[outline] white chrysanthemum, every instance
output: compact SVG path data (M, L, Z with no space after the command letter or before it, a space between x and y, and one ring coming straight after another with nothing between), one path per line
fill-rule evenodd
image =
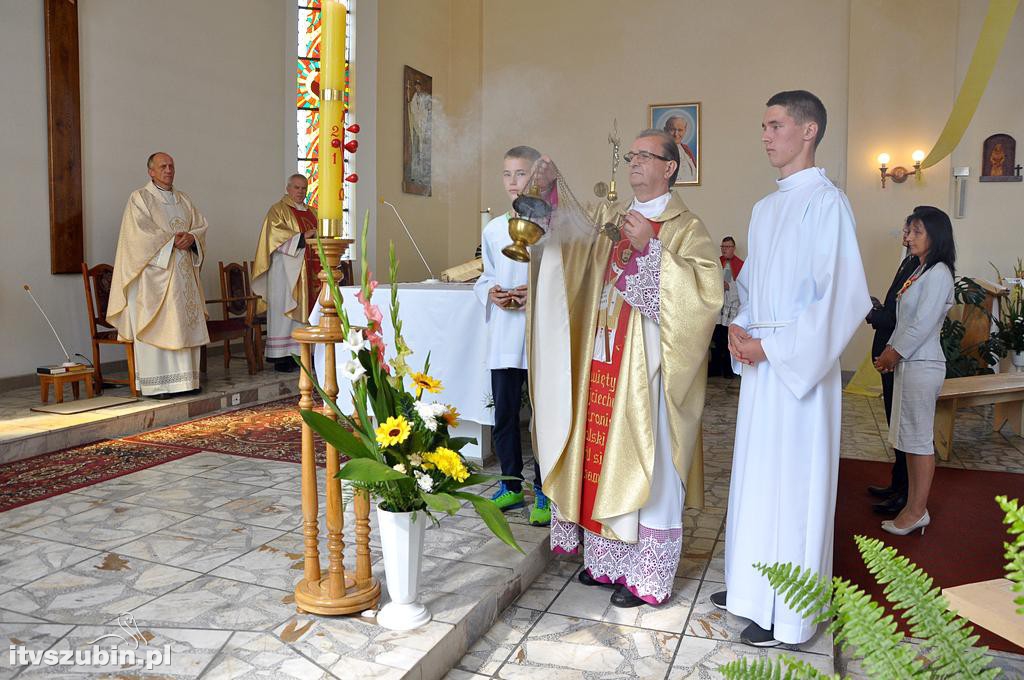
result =
M401 463L399 463L395 465L394 464L393 469L403 474L407 474L407 469L405 465Z
M414 409L428 430L434 432L437 428L437 418L439 414L435 414L433 404L426 403L422 401L416 401L414 404Z
M439 417L446 413L449 407L445 404L435 402L435 403L430 404L434 417Z
M411 455L409 459L412 466L417 467L421 466L423 462L422 455L415 453Z
M350 361L341 366L340 373L345 379L353 382L361 378L366 372L362 365L355 361Z
M429 493L432 490L434 482L430 476L416 470L415 473L417 483L422 490Z

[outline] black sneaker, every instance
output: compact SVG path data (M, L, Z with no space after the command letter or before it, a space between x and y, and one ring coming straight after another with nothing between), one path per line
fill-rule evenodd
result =
M709 599L712 604L719 609L726 610L727 591L722 591L716 592L710 595Z
M743 630L740 636L740 640L745 644L757 647L773 647L782 643L774 638L774 627L768 630L761 628L757 623L752 622Z

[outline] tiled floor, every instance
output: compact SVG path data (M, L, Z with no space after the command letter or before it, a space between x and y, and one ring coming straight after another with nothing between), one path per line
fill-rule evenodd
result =
M325 618L295 614L292 590L303 568L297 465L204 452L0 514L0 630L11 642L33 650L78 648L101 636L120 632L118 616L130 611L146 640L143 649L173 649L172 663L153 672L183 678L430 678L445 675L450 678L714 678L719 665L741 656L775 656L786 651L825 671L844 670L856 676L859 667L844 658L834 659L831 639L822 634L797 650L754 650L736 641L744 622L711 607L706 596L722 586L724 524L738 383L715 380L711 383L705 421L706 510L685 515L685 555L678 570L673 599L663 607L622 610L609 606L607 590L580 586L575 579L580 564L572 559L548 559L545 530L527 526L525 510L511 512L514 531L531 556L523 562L487 534L468 509L428 531L423 570L423 599L435 616L431 624L410 633L383 631L369 618ZM991 433L984 411L961 413L952 466L987 469L991 466L1024 474L1024 439ZM890 460L880 400L844 398L844 456ZM0 678L101 677L57 668L12 666L7 653L0 654ZM1024 673L1024 658L992 655L1002 667ZM370 551L375 573L381 574L379 545L374 539ZM477 640L464 655L453 639Z

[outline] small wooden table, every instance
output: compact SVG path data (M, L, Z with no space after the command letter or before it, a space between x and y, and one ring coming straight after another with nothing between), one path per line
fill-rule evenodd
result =
M48 403L49 390L50 384L54 386L55 399L56 403L63 403L64 385L70 383L74 399L80 399L79 382L84 380L88 399L94 397L93 377L93 371L91 370L74 371L57 374L38 374L40 379L41 400L44 405Z
M956 410L963 407L994 404L993 430L998 432L1007 421L1013 432L1024 436L1024 373L1004 373L1002 374L980 375L946 379L937 400L934 424L934 446L940 459L948 460L951 452Z

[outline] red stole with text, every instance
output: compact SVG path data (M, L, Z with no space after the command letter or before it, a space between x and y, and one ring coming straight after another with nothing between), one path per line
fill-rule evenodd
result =
M617 382L621 365L624 344L631 307L614 287L624 268L635 255L627 239L622 239L613 247L606 268L597 325L594 355L590 368L580 516L580 525L596 534L601 534L601 523L592 518L602 464L605 453ZM651 222L656 237L660 231L661 223Z
M307 315L311 312L320 292L320 283L317 277L322 268L315 242L308 242L305 251L306 282L308 293L308 304ZM307 210L298 210L289 206L298 223L301 233L318 227L311 211Z

